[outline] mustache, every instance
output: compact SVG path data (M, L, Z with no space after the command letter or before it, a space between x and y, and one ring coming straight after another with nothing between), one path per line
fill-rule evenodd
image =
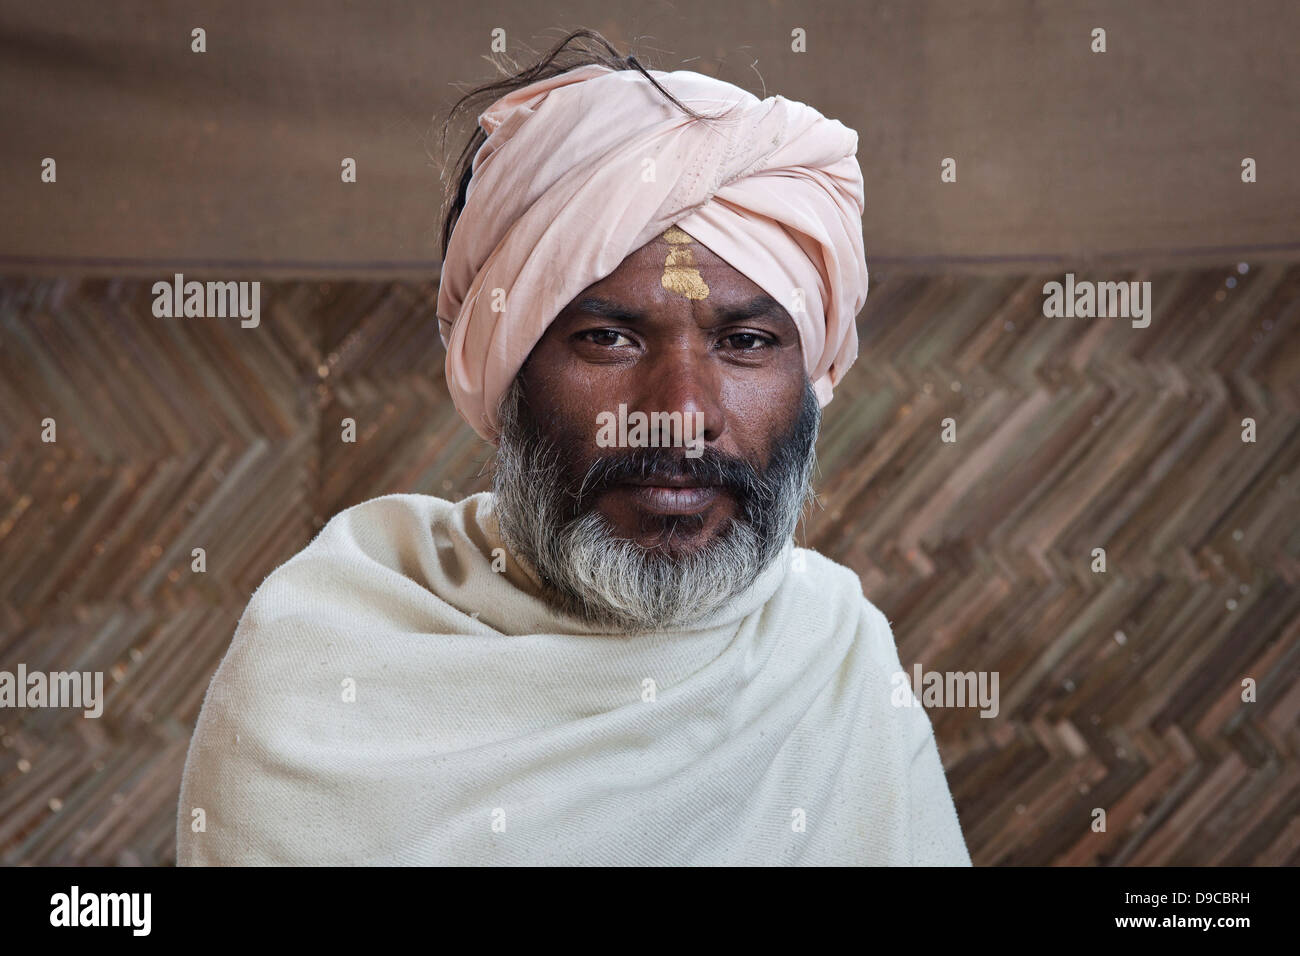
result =
M601 457L593 461L579 480L570 484L568 492L580 509L595 497L617 486L631 482L645 483L683 481L721 488L730 493L742 507L768 495L770 483L764 473L743 458L727 455L711 447L705 447L700 457L689 457L669 447L644 447Z

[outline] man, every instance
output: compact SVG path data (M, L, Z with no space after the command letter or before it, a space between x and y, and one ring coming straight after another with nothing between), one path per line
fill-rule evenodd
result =
M450 393L469 424L498 446L493 491L455 504L419 494L383 496L345 511L258 588L208 692L187 760L178 819L179 863L462 864L970 864L928 718L920 707L895 707L891 675L902 670L887 619L864 596L855 574L791 540L809 491L821 408L856 354L855 317L867 295L856 133L795 101L756 97L698 73L646 71L628 57L557 68L554 53L487 108L449 220L439 303Z

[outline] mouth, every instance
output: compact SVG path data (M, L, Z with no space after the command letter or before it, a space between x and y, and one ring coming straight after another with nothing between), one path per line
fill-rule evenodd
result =
M724 491L720 486L703 484L696 480L685 477L653 477L620 483L617 488L627 493L633 504L643 511L664 515L685 515L701 513L713 504Z

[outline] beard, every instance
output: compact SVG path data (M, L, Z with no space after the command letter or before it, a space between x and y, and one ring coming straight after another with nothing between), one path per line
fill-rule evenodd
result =
M595 459L585 470L580 465L586 436L546 437L530 411L519 374L501 402L499 443L493 475L493 490L503 538L514 553L531 564L540 577L545 598L563 611L591 625L630 631L649 631L686 626L709 617L746 589L781 553L812 494L811 482L821 410L807 378L798 416L790 430L775 441L765 469L707 446L698 458L685 457L681 448L651 447L628 449ZM656 533L656 546L649 547L620 536L594 505L601 494L629 480L670 479L681 476L717 487L734 498L735 512L709 541L694 547L683 546L682 534L700 531L704 515L644 515L641 530Z

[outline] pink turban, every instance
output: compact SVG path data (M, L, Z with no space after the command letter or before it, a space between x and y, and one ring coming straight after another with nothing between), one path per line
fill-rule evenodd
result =
M711 116L739 103L727 118L703 123L682 113L638 72L589 64L500 97L478 119L488 138L474 156L466 202L453 231L443 266L437 309L443 342L447 346L446 377L455 405L476 432L492 442L497 438L496 406L551 321L584 289L615 271L627 256L675 224L786 307L798 327L806 369L822 406L857 355L856 315L866 300L868 276L861 227L864 199L855 132L804 104L777 95L762 100L730 84L691 71L650 71L656 80L694 111Z

